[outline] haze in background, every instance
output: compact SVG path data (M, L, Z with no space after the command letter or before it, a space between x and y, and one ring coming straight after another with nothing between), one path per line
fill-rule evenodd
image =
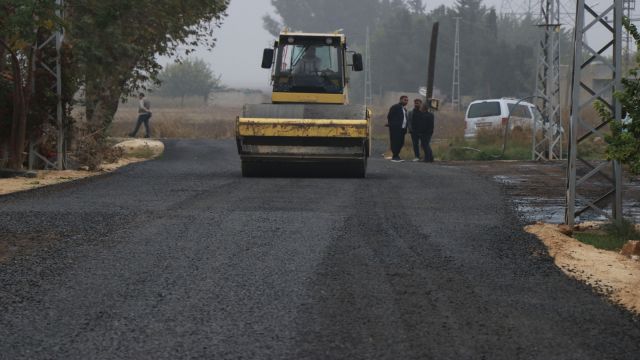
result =
M201 58L210 64L215 73L222 75L222 82L226 87L259 89L267 91L270 89L269 82L270 71L259 68L264 47L271 47L275 38L264 29L262 18L265 14L274 14L274 10L269 0L231 0L227 15L221 28L216 32L217 44L212 53L205 50L197 51L194 56ZM444 0L434 1L425 1L427 11L444 4L449 4L452 2ZM499 7L501 0L488 0L483 2L487 6L494 6Z
M270 71L260 68L263 48L273 46L274 37L264 30L262 18L266 13L273 14L274 12L269 0L231 0L227 16L224 20L221 28L216 31L217 44L212 52L204 50L197 51L193 56L200 58L209 63L215 73L222 76L222 82L225 86L235 88L247 88L269 90L269 81Z
M259 68L262 55L262 50L266 47L271 47L274 40L273 36L264 30L262 18L265 14L275 14L269 0L231 0L228 15L224 20L222 27L216 31L217 45L213 51L199 50L193 56L201 58L210 64L215 73L222 75L222 83L228 87L257 89L269 91L269 71ZM427 12L441 5L452 6L453 1L441 0L424 0ZM488 7L493 7L499 12L503 0L486 0L482 3ZM520 2L524 3L528 0L511 0L511 5L517 7Z

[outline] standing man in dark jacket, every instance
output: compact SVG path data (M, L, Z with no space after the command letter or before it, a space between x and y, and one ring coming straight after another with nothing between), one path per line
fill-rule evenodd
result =
M408 111L408 124L407 128L411 138L415 158L412 161L416 162L420 160L420 154L419 137L417 133L413 129L412 122L413 124L413 117L415 113L417 117L421 115L419 113L423 103L421 99L417 98L418 99L414 99L414 108Z
M408 120L407 111L405 107L408 103L408 97L404 95L400 97L400 102L390 107L387 118L388 122L387 125L389 129L391 150L393 155L391 161L396 162L400 162L404 161L398 157L403 146L408 124Z
M414 147L414 152L416 153L416 157L419 158L419 154L418 141L422 147L425 154L424 162L433 162L433 154L430 145L430 141L434 131L434 116L432 112L430 112L426 105L422 105L419 109L415 109L412 113L412 140L415 136Z

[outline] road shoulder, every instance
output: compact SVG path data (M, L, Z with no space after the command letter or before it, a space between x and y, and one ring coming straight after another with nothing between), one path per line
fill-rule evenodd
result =
M549 254L554 258L554 262L566 275L588 284L597 292L607 297L613 302L622 306L635 314L640 316L640 262L632 260L613 251L600 250L590 245L582 243L575 239L560 232L558 225L539 223L525 227L525 231L535 235L547 246Z
M119 147L123 149L123 157L113 163L104 163L97 171L79 170L39 170L35 171L36 176L31 178L23 177L6 178L0 179L0 195L4 195L13 193L76 180L95 176L111 172L130 164L149 160L160 156L164 151L164 145L161 141L146 139L131 139L117 143L114 147Z

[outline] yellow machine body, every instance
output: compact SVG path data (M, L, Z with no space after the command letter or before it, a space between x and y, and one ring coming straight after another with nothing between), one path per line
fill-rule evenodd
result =
M236 122L236 138L244 176L255 176L268 175L272 171L297 169L304 171L300 166L310 168L320 175L325 171L340 176L365 177L371 134L370 111L363 105L348 105L348 82L351 66L355 69L357 65L347 64L345 35L337 33L318 34L283 31L276 43L270 59L263 59L263 66L271 64L273 87L271 104L246 104ZM354 55L353 62L359 60Z

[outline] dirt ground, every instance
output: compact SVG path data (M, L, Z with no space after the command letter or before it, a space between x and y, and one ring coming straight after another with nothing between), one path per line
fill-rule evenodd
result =
M545 162L523 161L470 161L466 162L442 162L446 166L464 167L479 175L501 183L506 193L514 203L518 211L530 225L525 230L539 237L547 247L557 266L569 276L589 284L596 291L608 297L611 301L620 305L635 313L640 315L640 262L632 260L613 251L600 250L590 245L584 244L558 231L558 225L564 221L564 214L566 183L566 161ZM623 213L625 217L640 225L640 177L625 176L623 194ZM591 198L600 193L607 182L601 178L580 187L579 194ZM598 226L604 218L585 214L582 219L578 219L581 227ZM579 168L578 173L584 174L587 169Z
M590 285L595 291L606 296L612 301L624 307L634 313L640 315L640 262L636 261L612 251L600 250L590 245L584 244L560 232L557 225L539 223L527 226L525 230L541 239L547 247L557 266L567 275Z
M502 184L507 195L511 198L520 214L530 223L541 222L559 224L564 222L565 195L567 186L566 181L566 161L537 162L533 161L450 161L439 163L448 166L453 166L466 168L479 175ZM623 182L623 213L625 217L636 223L640 223L640 177L625 176ZM578 187L577 195L579 203L587 199L592 199L604 193L609 185L604 178L598 177ZM585 214L576 222L593 221L603 221L607 219L591 214ZM577 171L580 177L589 170L580 166Z
M154 140L149 140L133 139L123 141L115 145L123 148L125 156L114 163L103 164L98 171L68 170L59 171L53 170L38 170L35 178L16 177L14 178L0 179L0 195L12 193L75 180L98 175L109 172L132 163L143 161L149 159L131 156L142 149L148 149L153 155L153 157L158 156L164 151L164 146L162 142Z

